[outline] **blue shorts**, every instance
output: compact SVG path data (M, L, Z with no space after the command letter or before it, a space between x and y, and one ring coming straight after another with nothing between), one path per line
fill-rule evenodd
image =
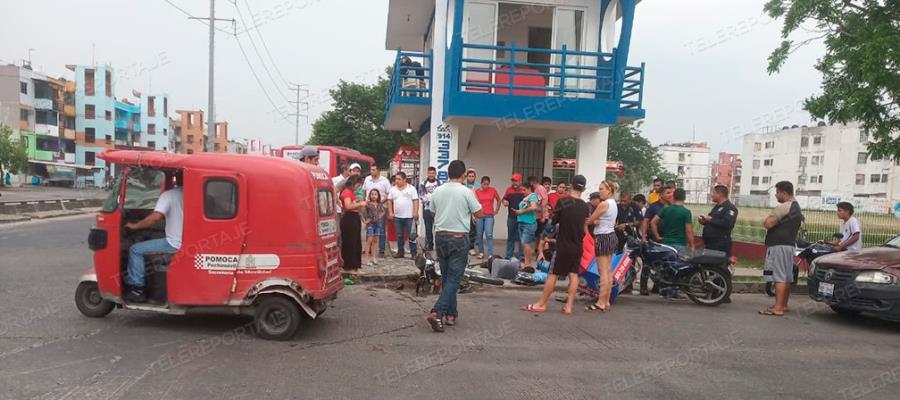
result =
M537 227L536 224L523 223L519 222L518 225L519 234L520 242L524 244L534 244L536 240L535 236Z
M377 223L369 223L366 228L366 231L367 237L380 236L382 231L382 227Z

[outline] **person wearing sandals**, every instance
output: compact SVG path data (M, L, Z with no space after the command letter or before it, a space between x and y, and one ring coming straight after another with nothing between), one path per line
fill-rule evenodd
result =
M587 221L590 216L590 207L581 197L586 185L586 177L577 174L573 179L571 196L561 197L553 211L553 223L559 226L556 235L556 252L553 263L552 272L548 277L538 303L530 304L522 308L523 311L539 313L546 311L547 303L555 288L558 277L568 277L568 286L566 304L561 311L564 315L571 315L579 282L580 263L582 254L583 239L587 231Z
M383 222L386 211L381 198L380 192L376 189L372 189L368 194L368 202L363 215L363 221L366 226L366 242L364 250L364 255L367 260L366 265L373 267L377 266L376 253L376 249L381 232L384 228Z
M356 197L355 191L363 184L362 179L358 176L351 176L346 180L344 188L340 196L343 212L340 223L340 230L342 239L341 252L342 258L344 262L344 269L349 270L355 270L360 268L362 264L361 255L362 254L361 223L360 212L364 210L367 204L366 202Z
M600 280L599 296L597 302L588 306L586 310L604 312L609 310L612 285L611 266L611 260L613 253L617 250L618 239L615 233L615 224L618 212L618 208L613 196L618 188L618 183L604 180L600 185L598 191L601 201L590 217L588 223L595 225L593 232L595 239L595 252Z
M457 293L468 263L469 233L473 217L477 219L483 216L482 207L472 190L463 185L466 169L465 164L459 160L453 160L448 167L449 182L436 188L431 198L431 209L435 212L434 231L436 255L442 278L441 293L427 318L428 323L435 332L443 332L445 323L450 326L456 325L458 316L457 303Z

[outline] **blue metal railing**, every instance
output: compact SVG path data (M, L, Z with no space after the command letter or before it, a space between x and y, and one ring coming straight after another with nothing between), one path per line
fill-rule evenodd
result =
M432 72L431 63L432 57L430 52L417 52L398 50L395 61L392 78L388 88L388 106L400 98L430 99L431 95L432 79Z
M495 57L480 58L471 54L461 56L459 63L459 91L514 95L564 96L604 100L621 100L621 108L642 109L642 96L644 63L639 67L626 67L621 76L615 69L617 52L607 53L569 50L565 45L558 49L522 48L513 44L500 46L462 43L463 55L468 49L476 51L491 51ZM551 63L540 63L517 61L515 55L542 54L549 55Z
M642 63L640 67L626 67L623 82L621 101L621 108L626 109L642 109L643 90L645 63Z

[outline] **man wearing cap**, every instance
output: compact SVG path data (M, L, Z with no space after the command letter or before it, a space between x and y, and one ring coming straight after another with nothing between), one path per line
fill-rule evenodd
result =
M300 161L309 164L319 166L319 152L317 147L313 146L304 146L300 153Z
M508 231L506 251L506 258L511 258L516 256L516 249L519 257L524 256L518 232L518 226L517 215L515 211L518 207L519 203L524 199L525 195L523 188L521 187L522 181L522 176L518 173L514 173L511 177L511 186L506 190L502 199L502 204L508 208L508 212L507 227Z

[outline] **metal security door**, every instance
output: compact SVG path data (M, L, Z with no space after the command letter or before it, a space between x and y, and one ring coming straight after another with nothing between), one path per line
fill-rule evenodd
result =
M544 176L544 168L546 140L539 138L514 138L513 172L517 172L522 174L524 178L532 176L540 178Z

